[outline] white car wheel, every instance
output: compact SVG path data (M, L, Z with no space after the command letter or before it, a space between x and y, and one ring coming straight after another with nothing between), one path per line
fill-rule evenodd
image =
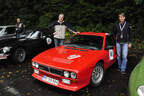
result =
M95 68L93 70L91 78L91 86L96 87L102 82L104 75L104 69L101 63L97 63L99 64L96 64Z

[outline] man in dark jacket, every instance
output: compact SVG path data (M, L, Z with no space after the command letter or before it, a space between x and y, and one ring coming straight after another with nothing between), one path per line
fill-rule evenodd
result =
M16 34L17 38L20 38L20 34L24 31L24 27L25 27L23 23L21 21L19 17L15 20L17 20L16 27Z
M125 18L126 18L124 13L120 13L122 14L119 14L119 18L120 22L115 25L113 30L112 34L116 39L116 44L117 54L118 66L118 70L120 70L122 74L126 74L126 71L125 73L127 64L128 46L129 47L133 46L131 44L131 38L132 40L131 34L130 25L126 20L125 22Z
M58 21L56 21L49 26L48 29L50 29L55 32L53 33L54 35L54 42L56 47L60 45L63 45L63 41L64 43L66 29L67 29L75 34L79 33L75 31L77 30L72 29L72 27L65 22L64 19L64 14L59 14Z

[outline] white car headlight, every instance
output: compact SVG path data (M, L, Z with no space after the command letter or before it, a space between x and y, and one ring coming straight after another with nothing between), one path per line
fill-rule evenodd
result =
M35 66L37 68L39 68L39 64L37 62Z
M67 71L64 71L64 76L68 78L70 75L71 74Z
M32 66L34 66L35 68L36 64L36 63L32 61Z
M34 69L34 72L37 74L39 74L39 70Z
M77 75L76 77L76 73L72 72L71 73L71 78L76 79Z
M11 47L3 47L3 52L5 53L10 51Z
M142 85L138 87L137 92L139 96L144 96L144 85Z
M37 67L35 68L39 68L39 64L35 62L32 61L32 66Z

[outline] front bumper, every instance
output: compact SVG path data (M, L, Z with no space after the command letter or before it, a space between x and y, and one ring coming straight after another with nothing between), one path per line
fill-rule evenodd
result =
M0 53L0 60L4 59L8 59L7 58L9 55L8 54Z
M86 86L87 85L89 85L85 83L80 80L76 79L70 79L60 76L46 72L45 72L41 70L39 70L39 74L38 74L34 72L32 75L33 77L41 81L50 85L52 85L66 90L73 91L77 91L82 88ZM50 82L48 82L42 79L44 77L42 76L46 76L49 77L58 81L58 83L56 84L54 84ZM62 81L62 79L65 79L70 80L70 84L67 84ZM37 68L36 70L38 70Z

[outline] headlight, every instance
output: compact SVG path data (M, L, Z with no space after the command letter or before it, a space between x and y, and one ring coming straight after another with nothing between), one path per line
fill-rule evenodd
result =
M32 61L32 66L34 66L35 68L36 64L36 63Z
M32 66L37 67L35 68L39 68L39 64L35 62L32 61Z
M39 70L35 70L34 68L34 72L37 74L39 74Z
M3 47L3 51L4 53L9 52L11 47Z
M70 75L68 71L64 71L64 76L68 78Z
M71 78L76 79L77 75L76 77L76 73L71 72Z
M37 68L39 68L39 64L37 62L35 66Z
M144 85L142 85L138 87L137 92L139 96L144 96Z

